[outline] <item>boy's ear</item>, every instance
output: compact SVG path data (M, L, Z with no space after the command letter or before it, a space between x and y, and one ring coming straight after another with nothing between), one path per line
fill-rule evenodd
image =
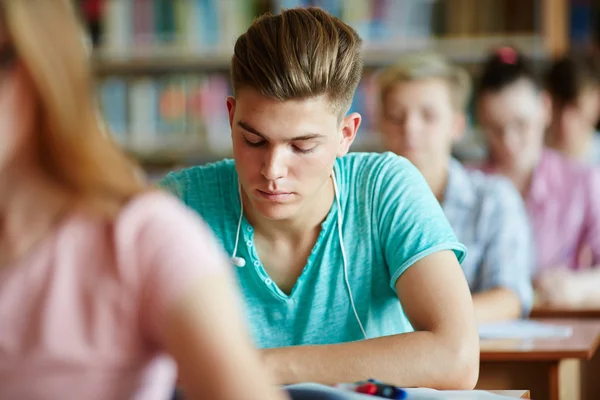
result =
M348 115L342 119L341 126L341 139L338 148L337 156L341 157L348 153L350 147L356 137L357 132L360 126L362 118L359 113L354 112Z
M228 108L228 113L229 119L230 127L231 129L233 124L233 120L235 113L236 101L234 97L232 96L228 96L226 100L227 110Z

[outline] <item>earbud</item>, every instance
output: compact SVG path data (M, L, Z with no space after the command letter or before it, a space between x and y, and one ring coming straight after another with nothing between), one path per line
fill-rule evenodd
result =
M233 253L230 259L233 265L241 268L246 265L246 259L236 256L238 247L240 233L242 222L244 207L243 209L243 204L241 192L241 186L238 182L238 192L240 200L240 212L239 216L237 229L235 243Z
M241 268L242 266L243 268L246 264L246 260L240 257L231 257L231 259L230 259L233 264L234 265Z

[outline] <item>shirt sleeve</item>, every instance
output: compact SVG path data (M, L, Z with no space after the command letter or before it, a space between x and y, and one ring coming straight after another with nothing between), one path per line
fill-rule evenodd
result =
M120 223L122 228L120 240L129 242L128 248L137 267L137 274L141 283L141 321L142 329L150 340L162 346L163 332L167 314L177 301L200 280L208 277L233 275L231 266L225 253L218 244L209 228L198 215L170 195L157 191L132 202Z
M171 172L158 181L157 185L159 188L164 190L183 200L183 198L185 191L185 184L181 177L181 173Z
M407 159L389 154L381 165L378 178L376 181L374 191L379 194L376 198L375 207L376 221L385 259L388 266L391 278L390 285L394 291L397 279L413 264L423 258L436 252L447 250L453 250L458 260L461 264L466 255L466 247L458 241L439 203L431 191L427 183L419 171Z
M524 203L520 195L509 181L495 176L489 196L493 209L485 213L494 219L486 222L486 226L490 230L484 235L488 237L485 249L480 273L481 279L480 290L484 291L496 288L507 288L516 293L522 305L522 316L527 316L531 310L533 302L533 292L531 280L535 263L533 236Z

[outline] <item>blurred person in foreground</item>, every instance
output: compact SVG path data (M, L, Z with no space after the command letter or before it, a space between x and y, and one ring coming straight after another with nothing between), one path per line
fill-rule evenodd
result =
M478 117L487 141L489 151L487 162L480 167L487 172L502 174L510 178L525 200L533 231L536 247L536 266L534 283L539 302L566 305L600 304L600 269L596 268L600 262L600 176L597 170L567 158L555 151L544 147L544 135L551 118L551 99L540 83L529 62L513 48L504 47L491 54L485 64L478 88L477 107Z
M555 149L572 159L598 166L600 162L600 134L595 130L600 118L600 60L592 54L581 54L577 53L565 56L554 62L547 73L545 85L552 102L552 116L547 138L548 146Z
M479 171L469 171L451 156L453 144L461 138L467 127L466 107L471 93L471 79L466 71L434 53L420 52L405 56L382 72L379 77L380 113L379 125L385 148L407 158L421 171L442 207L459 240L467 246L468 253L462 267L471 290L478 323L520 318L528 315L533 301L531 275L534 259L532 238L523 201L510 181L503 177L490 177Z
M80 28L70 0L0 0L0 399L169 399L178 370L189 399L281 399L275 387L270 384L246 332L229 262L206 225L167 193L145 190L138 171L100 128L87 55Z
M332 384L373 378L400 386L432 387L439 389L471 389L477 381L479 344L470 293L459 263L467 252L457 238L419 171L408 161L393 154L348 153L362 119L359 113L347 113L362 74L361 39L351 27L318 8L298 8L260 17L236 42L231 69L234 96L227 98L234 158L169 174L160 184L174 192L208 222L238 266L237 272L243 288L252 330L266 362L280 383L314 382Z

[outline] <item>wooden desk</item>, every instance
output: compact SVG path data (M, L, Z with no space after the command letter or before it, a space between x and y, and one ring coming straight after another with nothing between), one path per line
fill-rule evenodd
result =
M592 308L577 308L559 307L542 306L538 307L534 307L531 313L531 318L548 318L571 319L596 319L600 320L600 307Z
M490 390L499 390L519 388L529 388L532 399L569 400L600 399L600 383L597 377L600 370L600 355L594 357L600 343L600 321L592 320L568 320L550 319L543 322L573 326L573 336L566 338L519 340L485 340L481 341L480 374L477 389Z
M511 397L521 399L530 399L530 395L529 391L525 390L490 390L489 392L500 395L508 397Z

